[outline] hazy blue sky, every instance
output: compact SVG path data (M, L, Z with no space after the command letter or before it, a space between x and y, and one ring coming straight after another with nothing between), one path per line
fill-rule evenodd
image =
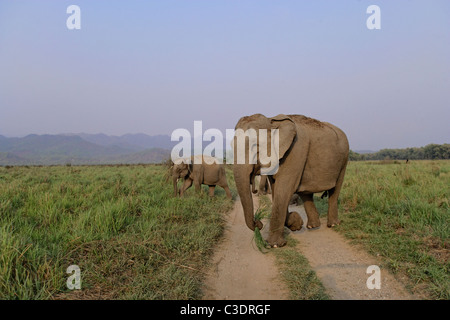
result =
M302 114L335 124L347 132L352 150L421 146L431 143L450 143L450 1L320 1L252 0L104 1L0 0L0 135L21 136L28 134L80 132L119 135L127 133L170 134L176 128L193 129L193 120L203 120L203 128L233 129L240 117L256 113L272 116L282 113ZM71 3L81 7L81 30L68 30L66 26L66 9ZM375 4L381 8L381 30L370 30L366 28L367 6Z

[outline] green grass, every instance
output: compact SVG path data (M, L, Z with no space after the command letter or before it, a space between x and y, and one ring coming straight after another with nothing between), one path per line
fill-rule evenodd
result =
M295 300L329 300L330 298L326 292L323 285L310 265L308 261L296 248L297 240L289 236L289 233L286 233L287 244L284 248L268 249L264 249L265 240L258 240L258 237L255 233L255 241L259 249L264 253L272 253L275 255L277 264L283 280L286 284L289 290L289 298ZM268 196L259 196L260 204L258 219L269 218L271 210L272 203ZM263 241L262 245L257 243Z
M215 199L208 199L206 185L202 196L194 196L193 188L189 189L184 199L174 198L171 182L166 180L166 168L162 166L135 166L25 167L0 168L0 299L62 299L66 298L111 299L197 299L201 297L201 288L205 270L215 245L222 234L224 224L222 213L231 210L233 203L225 197L223 189L217 187ZM384 261L380 266L409 279L408 289L430 299L450 299L449 259L450 195L450 161L412 161L407 165L402 162L371 161L349 163L339 203L341 224L336 230ZM327 295L305 258L295 250L295 241L289 237L287 247L268 251L275 254L282 274L288 285L293 299L328 299ZM66 287L66 268L74 263L81 268L82 290L69 291ZM327 199L315 198L318 210L326 215ZM228 183L235 197L234 181L231 171L227 170ZM270 207L264 205L265 197L261 197L263 211L270 212Z
M262 221L262 220L270 217L271 203L268 199L267 197L260 197L260 204L259 208L256 209L254 216L254 220L257 221ZM259 228L255 226L254 235L254 239L253 239L258 250L262 253L266 253L269 251L266 249L270 248L266 241L263 237Z
M208 259L223 230L222 213L232 209L232 201L226 199L224 191L217 187L215 199L209 199L206 192L199 196L192 196L195 190L189 190L185 199L173 198L171 183L165 180L166 167L161 166L130 166L26 167L0 168L0 299L50 299L54 298L123 299L195 299L201 296L201 284ZM66 287L66 268L74 263L81 268L82 290L69 291Z
M382 260L381 268L385 268L407 280L405 284L408 289L420 297L431 299L450 299L450 205L450 161L444 160L435 161L410 161L407 166L404 162L394 161L349 162L345 180L339 201L341 225L334 229L361 246L371 254ZM288 243L286 248L270 251L275 253L284 277L291 291L291 298L296 299L329 299L320 283L315 277L304 257L294 249L294 239L288 237ZM328 198L321 199L319 194L314 198L316 206L322 217L327 217Z
M438 161L411 161L407 165L403 162L374 161L370 162L350 162L347 171L339 202L341 225L335 229L354 242L363 245L368 252L384 260L384 267L409 279L407 286L412 292L420 294L432 299L450 299L449 255L450 243L450 211L449 207L450 191L450 161L440 160ZM327 199L315 198L319 212L326 215Z
M315 272L311 267L307 259L295 248L297 244L297 240L291 237L287 236L287 246L273 251L276 257L276 261L283 278L290 292L290 299L297 300L327 300L331 299L320 280L317 276Z

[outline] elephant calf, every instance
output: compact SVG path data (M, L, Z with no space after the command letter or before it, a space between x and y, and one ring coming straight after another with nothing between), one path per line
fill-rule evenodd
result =
M232 198L230 190L228 186L225 171L224 164L212 163L213 158L209 158L205 163L206 156L201 158L200 164L195 164L194 162L194 155L191 158L190 164L185 163L187 159L183 159L178 163L173 165L172 172L172 176L175 196L179 194L183 197L184 192L194 184L195 190L199 193L202 184L209 186L209 195L214 197L215 186L218 185L224 189L228 198ZM179 191L177 187L177 183L180 178L184 178L184 183ZM196 157L202 157L200 156L195 156Z

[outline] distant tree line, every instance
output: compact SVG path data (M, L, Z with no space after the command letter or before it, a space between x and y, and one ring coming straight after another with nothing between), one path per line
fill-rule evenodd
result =
M366 160L423 160L450 159L450 144L430 144L423 147L416 148L394 149L383 149L375 153L361 154L355 152L350 149L349 159L353 161Z

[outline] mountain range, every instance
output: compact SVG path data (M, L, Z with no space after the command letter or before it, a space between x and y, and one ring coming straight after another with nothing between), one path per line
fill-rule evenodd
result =
M169 135L150 136L145 134L128 134L120 136L110 136L103 134L87 134L83 133L75 134L41 135L31 134L24 137L16 138L5 137L0 135L0 165L53 165L72 164L76 165L83 164L115 164L158 163L170 157L170 151L177 142L172 142Z

